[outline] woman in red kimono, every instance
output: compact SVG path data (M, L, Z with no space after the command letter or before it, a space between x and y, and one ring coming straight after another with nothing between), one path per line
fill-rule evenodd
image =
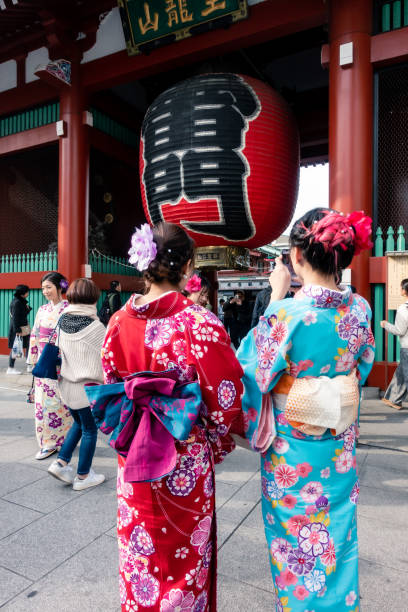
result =
M130 261L144 274L148 287L146 295L134 294L122 309L111 318L102 352L106 383L119 382L132 373L144 371L160 371L177 368L181 380L191 381L198 377L206 409L199 424L194 425L187 441L176 441L177 465L170 474L152 482L124 482L124 458L119 455L118 480L118 530L120 581L120 595L122 611L131 612L146 609L163 612L203 612L216 610L216 542L214 464L222 461L234 448L234 442L228 432L232 422L241 419L242 371L231 348L228 335L216 316L201 306L196 305L180 293L193 270L194 243L183 229L173 224L161 223L152 230L146 224L133 235Z

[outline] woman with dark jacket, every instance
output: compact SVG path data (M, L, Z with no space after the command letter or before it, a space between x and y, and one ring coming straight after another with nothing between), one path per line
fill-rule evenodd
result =
M10 320L8 340L8 347L11 351L15 340L16 335L21 335L22 331L22 327L28 325L28 315L31 309L31 308L28 304L27 299L29 292L29 286L21 284L15 288L14 297L9 308L10 316ZM21 372L15 369L15 360L12 356L12 352L10 352L9 362L9 366L7 370L7 374L19 375ZM23 345L24 353L26 356L29 343L30 333L23 336Z
M106 327L112 315L122 307L121 298L121 286L119 281L114 280L110 282L110 288L106 296L98 313L99 319Z
M110 282L110 289L107 294L111 311L111 314L113 314L122 307L121 298L121 286L119 281L115 280Z
M271 300L272 289L270 286L265 288L259 292L256 298L252 316L251 324L251 328L256 327L259 322L260 317L263 315Z

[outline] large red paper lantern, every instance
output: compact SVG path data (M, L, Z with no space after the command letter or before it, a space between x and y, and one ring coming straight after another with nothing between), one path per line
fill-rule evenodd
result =
M232 74L205 74L186 80L160 94L148 110L143 122L140 151L140 171L142 198L147 219L153 224L163 220L181 225L190 233L198 246L235 245L254 247L265 245L280 235L289 223L294 211L297 196L299 167L299 140L295 121L285 101L265 83L249 77Z

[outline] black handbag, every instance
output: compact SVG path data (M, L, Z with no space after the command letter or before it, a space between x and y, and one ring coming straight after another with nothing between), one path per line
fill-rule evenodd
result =
M58 380L57 367L61 365L61 360L59 348L56 344L51 342L58 325L53 331L47 344L46 343L37 362L32 371L33 376L40 378L46 378L56 380Z

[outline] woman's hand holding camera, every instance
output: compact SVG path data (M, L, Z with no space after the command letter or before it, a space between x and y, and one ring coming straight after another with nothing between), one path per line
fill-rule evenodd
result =
M272 290L271 301L275 301L283 299L286 295L289 289L291 281L291 275L289 271L287 266L283 264L282 256L279 256L276 260L276 264L274 269L271 273L269 277L269 282L271 286Z

